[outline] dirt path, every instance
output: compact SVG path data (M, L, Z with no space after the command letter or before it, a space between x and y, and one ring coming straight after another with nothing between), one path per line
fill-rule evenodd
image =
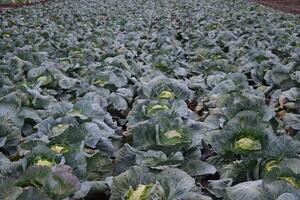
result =
M252 2L258 3L276 9L286 12L296 14L300 14L300 0L249 0Z
M276 9L286 12L296 14L300 14L300 0L249 0L252 2L261 4ZM29 6L41 3L44 3L50 0L41 0L43 1L32 3L23 3L19 4L9 3L0 3L0 10L6 8L18 8L26 6Z

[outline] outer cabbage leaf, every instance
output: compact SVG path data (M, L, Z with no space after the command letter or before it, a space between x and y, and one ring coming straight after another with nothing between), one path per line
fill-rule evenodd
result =
M192 93L192 91L188 88L186 84L175 79L173 79L167 78L163 76L159 76L141 86L140 91L141 95L145 96L146 98L157 99L168 99L187 100L191 97Z
M154 190L157 190L155 194L159 196L155 197L158 199L179 199L185 195L193 188L195 183L193 178L189 176L184 172L178 169L174 169L170 168L166 169L159 173L154 174L145 167L139 167L135 166L130 168L129 170L113 178L112 193L111 200L116 199L121 199L125 197L127 193L130 188L134 191L143 185L146 186L150 184L155 184L155 185L159 184L159 187ZM147 195L145 198L147 199Z

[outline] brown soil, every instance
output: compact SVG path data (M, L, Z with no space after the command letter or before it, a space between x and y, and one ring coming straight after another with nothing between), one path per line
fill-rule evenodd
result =
M286 12L296 14L300 14L300 0L249 0L252 2L258 3L276 9Z
M45 3L49 1L47 0L40 0L42 1L31 3L0 3L0 11L1 9L10 8L18 8L26 6L29 6L41 3Z
M249 0L252 2L261 4L276 9L286 12L296 14L300 14L300 0ZM41 3L44 3L48 1L49 0L41 0L40 2L30 3L7 3L0 3L0 10L6 8L18 8L26 6L29 6Z

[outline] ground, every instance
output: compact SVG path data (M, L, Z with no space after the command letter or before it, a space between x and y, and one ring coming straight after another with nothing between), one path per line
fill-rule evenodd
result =
M250 1L264 5L276 9L286 12L296 14L300 14L300 1L298 0L250 0ZM36 3L29 4L27 3L18 5L10 4L12 3L1 4L0 2L0 9L12 7L15 8L36 4ZM44 3L48 1L49 0L44 0L40 2L43 3Z
M254 2L259 3L263 5L269 6L273 8L281 10L285 12L288 12L296 14L300 14L300 1L298 0L251 0Z

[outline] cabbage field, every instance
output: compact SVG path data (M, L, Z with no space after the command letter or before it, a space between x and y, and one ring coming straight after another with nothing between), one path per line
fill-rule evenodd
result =
M254 200L300 200L300 16L285 13L251 3L246 0L54 0L20 8L0 9L0 200Z

